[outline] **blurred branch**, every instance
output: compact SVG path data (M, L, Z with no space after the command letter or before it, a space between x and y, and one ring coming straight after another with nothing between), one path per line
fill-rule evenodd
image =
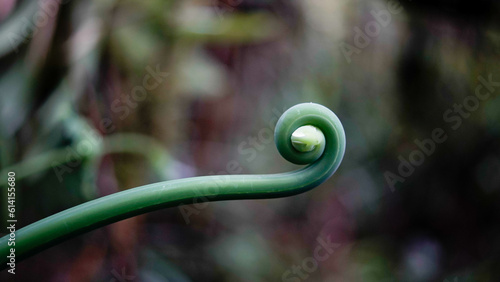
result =
M73 154L72 158L68 158L68 151L72 151L76 150L76 146L68 146L64 148L49 151L29 159L10 166L3 169L1 173L6 174L10 171L14 171L18 180L25 178L36 173L42 172L52 167L58 166L68 162L87 159L92 163L97 160L108 154L119 153L125 153L138 154L144 156L154 169L157 174L163 178L166 176L165 171L168 171L168 166L173 159L164 147L159 142L154 139L144 135L129 133L115 134L111 136L104 137L101 144L90 154Z

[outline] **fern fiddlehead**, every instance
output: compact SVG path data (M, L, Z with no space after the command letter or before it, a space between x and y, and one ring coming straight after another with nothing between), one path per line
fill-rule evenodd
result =
M202 198L208 201L275 198L299 194L314 188L329 178L338 168L344 155L346 143L344 129L338 117L326 107L312 103L303 103L288 109L280 118L275 129L275 143L281 155L287 160L296 164L309 164L305 168L285 173L256 175L212 175L160 182L123 191L87 202L45 218L18 230L16 234L16 261L22 259L74 236L120 220L162 208L191 203L196 199ZM2 263L2 269L6 267L6 258L11 247L7 246L9 236L5 236L0 239L0 259Z

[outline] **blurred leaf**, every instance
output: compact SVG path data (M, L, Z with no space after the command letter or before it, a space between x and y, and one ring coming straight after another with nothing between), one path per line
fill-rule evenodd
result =
M142 71L144 67L150 60L151 56L157 52L162 45L159 38L148 25L144 24L140 25L128 25L117 29L112 35L112 47L113 53L119 57L119 61L125 64L130 68Z
M31 31L33 28L33 23L28 19L32 19L36 12L39 8L39 1L30 0L28 1L24 1L18 10L4 23L0 24L0 58L11 52L17 49L26 39L31 38Z
M19 62L11 68L4 76L0 78L0 119L7 122L0 123L0 136L5 137L11 137L21 126L25 121L32 106L33 100L30 96L29 90L30 78L21 61Z
M187 39L207 42L212 43L246 43L259 42L277 37L283 32L283 28L277 19L270 14L266 13L258 12L247 14L234 14L228 15L222 19L217 17L213 12L209 11L205 8L190 8L181 13L178 18L178 26L177 35L182 39Z
M191 93L212 96L219 96L223 93L224 87L227 82L226 78L227 76L224 69L219 63L212 59L204 53L196 49L189 57L180 64L179 71L180 72L176 78L176 84L177 90L181 93Z

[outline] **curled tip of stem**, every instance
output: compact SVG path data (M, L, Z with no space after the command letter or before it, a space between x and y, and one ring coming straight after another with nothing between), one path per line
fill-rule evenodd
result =
M321 163L327 164L322 168L326 171L317 170L317 175L331 175L339 166L344 154L345 148L345 134L341 123L337 116L329 109L321 105L313 103L304 103L293 106L284 113L279 120L276 126L275 133L275 140L277 148L281 155L287 160L295 164L303 165L315 163L321 159Z

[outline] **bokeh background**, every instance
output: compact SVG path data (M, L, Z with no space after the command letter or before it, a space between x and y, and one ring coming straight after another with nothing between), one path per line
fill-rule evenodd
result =
M280 157L268 133L284 110L300 102L316 102L331 108L343 122L348 142L346 154L340 169L330 180L308 193L284 199L220 202L162 210L125 220L77 237L17 264L15 281L500 281L500 29L499 20L500 4L493 0L464 1L302 0L122 0L43 0L0 0L0 161L3 183L9 170L17 173L17 225L23 226L88 200L157 181L218 173L272 173L297 169ZM398 166L420 149L414 140L431 139L436 128L443 128L447 138L408 175L395 182L387 181L388 172L398 174ZM312 256L319 240L329 238L338 248L312 271L304 271L303 263ZM492 94L474 106L474 98L461 114L455 109L481 85ZM6 217L6 194L1 194L2 219ZM0 281L13 281L12 276L3 270ZM287 273L301 265L303 275ZM478 77L495 82L485 85Z

